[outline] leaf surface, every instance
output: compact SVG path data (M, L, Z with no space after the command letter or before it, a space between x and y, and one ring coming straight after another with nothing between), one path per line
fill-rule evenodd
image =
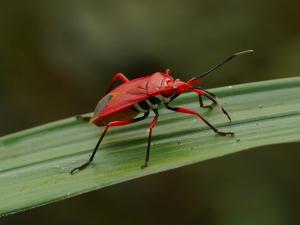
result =
M232 117L232 123L228 122L226 118L216 106L213 110L205 109L200 109L195 94L184 94L172 105L179 105L197 110L214 125L223 131L235 131L235 137L227 137L217 136L202 122L190 115L176 113L165 109L160 110L159 124L154 128L149 167L145 169L140 168L144 161L147 146L148 128L151 118L139 123L118 128L111 128L103 142L93 164L84 170L74 175L70 175L70 170L86 161L103 129L71 118L36 127L0 138L0 212L1 216L61 200L100 188L154 173L172 169L259 146L300 141L300 77L230 86L209 90L218 95L223 105ZM210 104L206 100L204 104Z

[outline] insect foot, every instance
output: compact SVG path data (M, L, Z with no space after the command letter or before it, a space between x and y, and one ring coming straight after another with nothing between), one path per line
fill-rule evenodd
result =
M75 116L76 120L83 121L87 122L90 121L91 117L87 116L77 115Z
M82 170L87 167L90 163L91 162L88 162L84 164L71 170L70 173L72 175L73 175L81 170Z
M204 108L212 110L216 105L213 103L211 104L202 106L202 108Z
M217 131L217 134L223 136L234 136L234 133L232 132L227 132Z
M148 167L148 162L145 162L141 167L141 169L146 169L144 168Z

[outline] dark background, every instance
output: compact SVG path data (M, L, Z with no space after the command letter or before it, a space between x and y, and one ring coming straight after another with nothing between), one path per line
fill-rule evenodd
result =
M119 71L132 78L171 68L175 77L185 80L204 71L231 53L247 49L255 49L255 54L242 57L227 65L202 81L207 88L262 80L295 76L300 74L299 58L300 54L299 2L278 0L252 1L229 0L225 1L194 0L184 1L177 0L169 1L146 0L114 1L95 0L79 1L23 1L2 1L0 9L0 114L1 118L0 135L6 134L48 122L91 111L108 86L113 75ZM0 219L0 224L127 224L185 224L247 225L260 224L277 225L300 224L299 214L300 206L299 144L288 144L255 149L157 175L150 176L103 189L74 198Z

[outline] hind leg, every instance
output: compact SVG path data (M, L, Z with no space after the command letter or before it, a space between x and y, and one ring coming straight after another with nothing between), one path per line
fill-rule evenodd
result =
M87 122L89 122L91 118L91 116L76 115L75 118L80 121Z
M114 127L121 126L133 123L138 122L145 119L149 114L149 112L146 112L142 117L131 119L130 120L118 121L110 122L105 128L96 145L88 161L80 166L75 168L70 172L72 175L81 170L82 170L88 166L93 160L97 151L98 151L99 147L99 146L107 132L110 127Z

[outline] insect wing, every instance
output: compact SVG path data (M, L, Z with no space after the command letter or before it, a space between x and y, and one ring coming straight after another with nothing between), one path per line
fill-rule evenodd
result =
M104 109L109 103L113 98L113 95L111 94L107 94L109 95L104 96L98 103L95 109L93 117L94 117L101 113Z
M133 80L127 83L122 84L113 90L101 99L97 105L95 111L93 118L97 118L99 119L104 117L109 116L118 112L134 105L135 104L148 98L147 89L147 81L149 80L145 79L139 79Z

